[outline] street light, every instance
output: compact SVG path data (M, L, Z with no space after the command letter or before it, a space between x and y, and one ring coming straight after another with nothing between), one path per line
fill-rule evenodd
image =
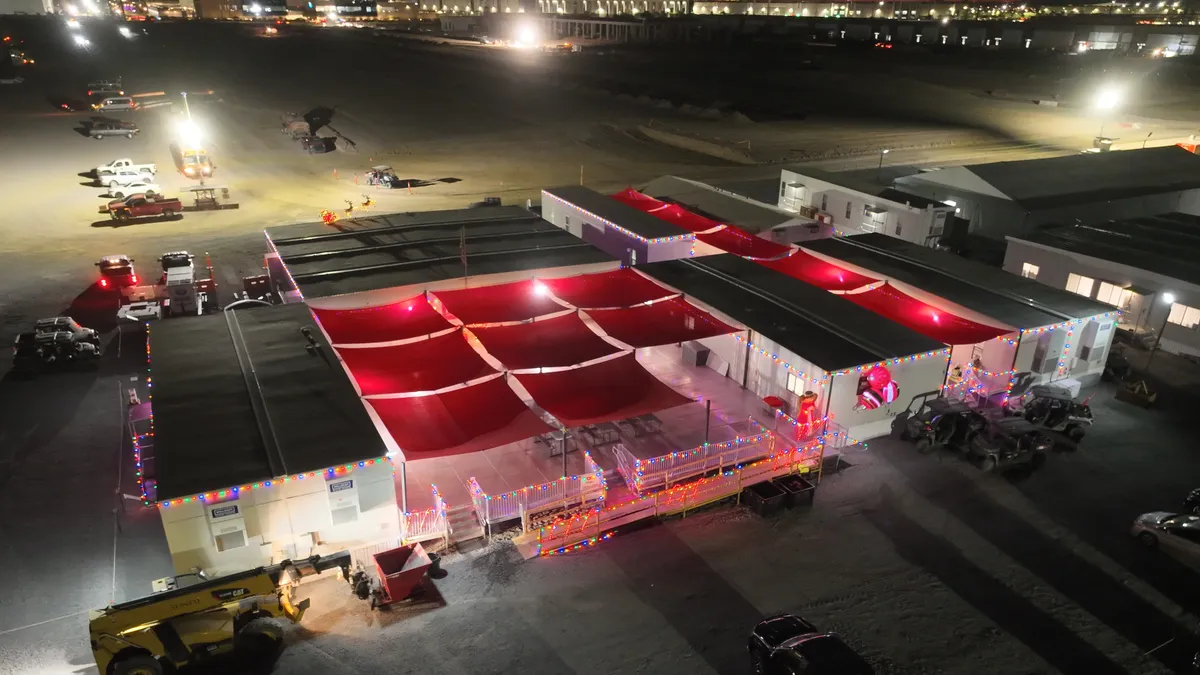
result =
M1147 361L1145 368L1146 375L1149 375L1152 362L1162 340L1171 313L1172 307L1176 299L1174 295L1169 292L1164 292L1161 297L1164 304L1169 305L1161 327Z
M1100 137L1104 137L1105 115L1106 113L1115 109L1121 103L1122 93L1118 88L1110 85L1104 87L1097 92L1093 100L1093 107L1101 113Z

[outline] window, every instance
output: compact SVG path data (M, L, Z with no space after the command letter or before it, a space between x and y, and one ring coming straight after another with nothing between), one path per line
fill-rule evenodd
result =
M851 218L852 206L852 205L848 200L847 202L845 212L845 216L847 219Z
M1106 282L1100 282L1096 298L1098 301L1113 305L1117 307L1124 307L1129 301L1133 292Z
M803 395L806 390L806 381L789 371L787 375L787 390L792 393L799 395Z
M1094 279L1075 274L1069 274L1068 280L1066 286L1066 290L1087 297L1091 297L1093 288Z
M1187 328L1193 328L1200 324L1200 310L1189 306L1177 303L1173 303L1168 318L1168 322Z
M1028 263L1023 263L1022 265L1021 276L1030 279L1036 279L1040 270L1039 266Z
M821 212L827 212L827 195L823 194L821 197Z

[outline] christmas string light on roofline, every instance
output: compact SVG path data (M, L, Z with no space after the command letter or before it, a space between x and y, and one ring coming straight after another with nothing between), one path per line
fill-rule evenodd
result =
M679 241L691 241L694 247L695 241L695 235L691 232L666 237L648 238L596 215L578 206L552 194L545 192L546 195L568 207L575 209L599 222L643 243L665 243Z
M389 457L384 456L335 466L320 470L287 475L274 479L239 485L220 490L213 490L195 494L187 497L163 500L158 503L159 508L167 508L193 502L209 502L229 497L236 497L242 492L275 487L279 485L308 478L329 478L348 474L355 468L363 468L391 461Z
M789 363L780 360L778 354L774 354L763 349L740 335L733 335L736 342L746 342L746 346L760 355L780 364L790 372L800 378L818 384L825 382L829 377L828 373L822 372L821 378L812 377L794 367Z
M831 378L852 373L863 373L872 369L878 366L893 366L924 359L940 356L948 357L951 351L949 347L946 348L902 357L894 358L841 370L830 373Z

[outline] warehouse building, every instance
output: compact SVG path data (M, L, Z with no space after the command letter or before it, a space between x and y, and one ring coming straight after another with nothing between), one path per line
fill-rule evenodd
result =
M1175 212L1200 215L1200 157L1179 146L1072 155L1061 157L942 168L896 179L896 188L954 207L956 216L969 222L970 233L997 239L1028 234L1044 225L1067 223L1085 224Z
M1047 228L1025 236L1009 236L1004 268L1013 274L1118 308L1122 311L1120 322L1121 328L1145 337L1160 336L1162 348L1175 353L1200 355L1200 217L1179 213L1112 221L1085 226L1073 225Z

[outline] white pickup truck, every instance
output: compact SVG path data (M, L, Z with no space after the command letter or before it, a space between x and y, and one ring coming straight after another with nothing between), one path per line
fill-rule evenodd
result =
M140 164L135 164L130 158L120 158L112 161L105 165L98 166L95 170L98 178L100 178L102 183L108 183L104 179L105 176L125 172L131 172L152 175L157 174L157 168L154 163Z

